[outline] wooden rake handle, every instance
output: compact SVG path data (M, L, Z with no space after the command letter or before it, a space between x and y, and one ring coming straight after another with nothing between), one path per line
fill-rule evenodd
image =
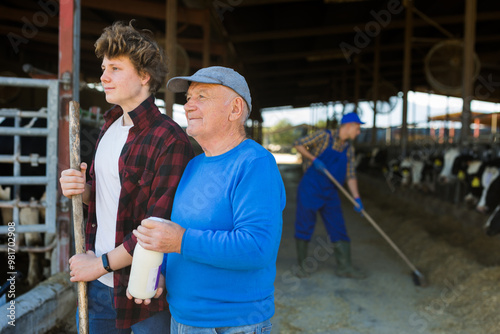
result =
M69 124L70 158L70 168L77 170L80 170L80 166L81 162L80 157L80 107L78 102L74 101L70 101L69 106ZM81 194L72 196L72 207L74 227L75 249L77 254L85 253L85 241L82 196ZM79 332L81 334L88 334L89 330L88 308L87 287L86 282L78 282L78 300Z
M398 254L406 263L413 271L419 273L418 269L414 265L399 248L386 234L364 209L362 209L361 213L381 235ZM347 191L331 174L327 169L323 169L324 174L329 178L342 193L346 196L355 207L359 206L351 195Z

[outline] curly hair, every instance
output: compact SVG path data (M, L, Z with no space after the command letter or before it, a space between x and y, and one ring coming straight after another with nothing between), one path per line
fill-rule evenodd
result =
M95 43L95 52L97 57L101 59L105 57L109 59L127 55L139 74L146 73L150 75L149 86L150 93L155 93L165 83L165 79L168 72L165 54L154 39L152 32L146 29L138 30L132 25L134 21L132 19L128 25L121 21L117 22L110 26L106 27L101 35Z

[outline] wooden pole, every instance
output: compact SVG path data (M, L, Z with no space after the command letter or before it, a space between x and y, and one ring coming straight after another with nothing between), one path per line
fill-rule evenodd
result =
M59 113L58 136L58 143L68 143L69 127L69 103L73 98L73 88L71 79L73 74L73 42L74 38L73 34L74 20L74 1L59 1L59 29L58 52L59 57L58 70L58 78L60 83L59 88ZM71 219L69 211L69 201L66 197L62 196L62 191L58 181L58 196L59 202L57 206L56 222L58 243L56 251L57 263L55 267L51 266L55 272L63 272L68 270L68 262L70 255L70 227ZM61 175L61 172L69 168L70 154L67 145L59 144L58 146L58 162L56 166L46 168L57 168L57 175Z
M466 143L470 137L471 132L470 128L471 118L471 102L473 98L473 88L474 84L473 80L474 68L474 56L475 34L475 29L477 13L477 0L466 0L465 13L464 45L463 82L462 92L463 104L462 119L461 117L462 127L460 137L460 144L462 145Z
M376 144L377 140L377 127L376 123L377 111L377 102L379 99L380 65L380 34L375 37L375 47L374 60L373 79L372 90L373 96L372 96L374 108L373 109L373 122L371 138L371 143L372 145Z
M70 167L76 170L80 170L80 110L78 102L71 100L69 108L70 112L69 123L70 135L69 133L70 145ZM75 249L77 254L85 253L85 240L83 216L82 194L72 196L72 207L74 227L75 245ZM89 327L88 310L87 287L86 282L78 282L78 305L79 327L79 334L88 334Z
M177 0L166 0L166 46L165 48L168 61L168 68L169 72L167 77L167 81L172 77L176 76L177 68ZM165 104L166 114L171 117L173 117L173 107L175 100L174 93L166 89L165 92Z
M401 140L401 148L402 156L406 158L407 152L408 131L407 128L408 102L408 93L410 89L411 73L411 44L413 32L413 0L405 0L406 12L406 19L404 49L403 81L403 108L402 117Z
M354 92L354 96L355 106L354 111L357 112L358 110L359 103L360 89L360 60L361 62L359 55L357 55L354 60L355 66L355 75Z
M210 34L211 36L210 18L211 18L209 10L205 10L205 14L204 12L205 19L203 23L203 59L202 61L203 67L209 67L210 65Z

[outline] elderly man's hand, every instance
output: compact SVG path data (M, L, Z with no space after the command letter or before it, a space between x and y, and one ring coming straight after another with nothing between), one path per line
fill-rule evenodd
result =
M139 227L133 231L138 240L138 242L144 249L156 251L164 253L180 253L181 249L182 239L185 229L179 225L169 220L165 220L162 222L150 219L144 219Z

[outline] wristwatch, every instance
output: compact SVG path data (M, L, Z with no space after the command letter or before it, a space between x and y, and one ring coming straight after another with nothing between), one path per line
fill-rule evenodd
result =
M101 258L102 258L102 261L104 269L108 272L113 272L113 271L110 267L108 259L107 253L104 253Z

